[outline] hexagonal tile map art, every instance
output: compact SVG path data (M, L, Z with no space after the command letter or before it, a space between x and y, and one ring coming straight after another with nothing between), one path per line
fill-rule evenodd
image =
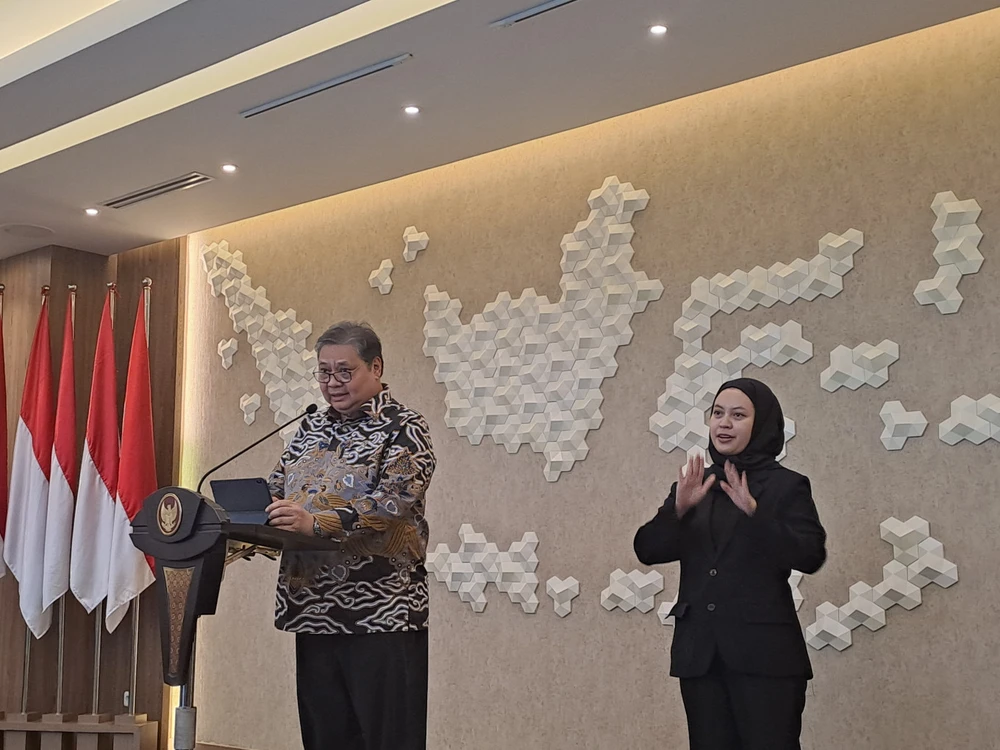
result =
M678 449L689 453L706 451L709 435L705 414L722 382L742 376L745 367L805 363L813 357L813 344L804 338L801 325L792 319L781 325L770 323L761 328L751 325L742 331L739 346L731 350L722 348L710 352L703 347L703 339L711 330L711 318L720 312L726 314L806 300L835 296L843 290L843 277L854 267L854 253L863 247L864 235L854 228L839 235L829 233L819 240L819 253L810 260L796 259L791 264L777 263L766 269L758 265L749 271L735 270L728 274L719 273L711 278L699 277L691 285L691 293L682 306L682 316L674 323L674 334L683 344L682 353L675 359L675 371L666 379L666 389L657 402L657 411L649 418L649 428L658 438L659 446L665 453ZM786 419L786 440L795 435L794 421Z
M276 425L292 419L307 405L320 400L312 374L316 367L316 355L306 343L312 331L312 323L307 320L298 322L295 309L273 311L264 287L254 287L240 251L231 252L227 241L201 246L201 258L213 296L224 298L236 333L245 333ZM252 422L260 405L259 394L243 394L238 404L248 424ZM219 343L219 351L224 367L230 367L237 348L236 338ZM294 435L298 425L294 424L281 433L286 442Z
M555 303L528 287L515 299L503 291L466 325L459 321L463 303L432 285L425 290L424 354L435 359L435 379L447 387L445 423L476 446L488 435L513 454L524 444L545 457L544 477L552 482L588 454L587 432L601 425L602 382L617 372L616 351L632 339L631 319L663 294L663 284L632 268L633 215L647 206L649 194L611 176L589 198L590 214L562 239L562 295Z

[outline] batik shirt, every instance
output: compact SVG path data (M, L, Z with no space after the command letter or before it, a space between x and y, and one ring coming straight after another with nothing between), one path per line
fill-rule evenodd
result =
M427 627L428 605L427 574L424 565L429 530L425 517L425 495L436 464L427 425L422 416L395 401L386 387L353 418L344 418L332 408L307 416L268 480L272 496L301 504L317 519L321 535L339 542L336 550L317 552L285 552L282 556L276 596L276 626L284 631L319 634L361 634L419 630Z

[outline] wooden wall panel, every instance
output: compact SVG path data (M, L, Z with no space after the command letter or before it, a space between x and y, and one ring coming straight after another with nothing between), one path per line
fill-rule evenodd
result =
M115 258L119 296L115 335L120 409L123 402L128 359L143 277L152 278L149 337L152 399L158 482L161 486L173 483L176 471L174 463L174 434L177 367L178 304L182 250L187 244L182 238L158 243L121 254ZM140 712L148 714L150 719L159 719L162 709L162 675L158 624L152 590L142 597L140 612L140 654L137 704ZM109 710L120 712L124 692L128 689L129 667L131 656L131 614L113 634L106 636L102 657L102 705L110 706Z
M110 258L59 247L44 248L0 262L0 283L7 284L5 326L10 441L6 449L11 450L30 343L38 311L40 285L50 284L53 363L58 376L68 284L77 284L75 367L78 410L78 445L82 453L97 332L108 280L119 283L115 336L119 391L119 417L121 413L131 336L143 277L154 279L150 320L150 351L158 481L162 484L171 483L175 474L174 437L178 336L178 308L184 240L172 240ZM79 713L90 711L93 670L94 619L71 596L67 608L64 710ZM9 575L0 582L0 710L17 711L20 705L24 626L18 610L16 582ZM140 671L137 695L137 710L158 721L163 707L158 628L153 597L145 594L140 607ZM131 616L112 634L104 633L101 664L102 678L99 711L118 714L124 712L123 695L128 688L131 653ZM55 622L46 637L33 643L29 696L29 710L54 711L58 638Z

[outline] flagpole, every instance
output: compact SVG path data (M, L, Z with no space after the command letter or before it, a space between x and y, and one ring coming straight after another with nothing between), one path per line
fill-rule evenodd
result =
M28 679L30 671L31 641L31 636L30 629L25 625L25 637L22 676L21 716L28 717L29 684Z
M107 720L99 712L101 669L101 659L103 644L103 629L105 604L102 600L98 605L95 612L95 638L94 675L92 699L92 709L93 715L99 717L97 721L101 722ZM117 286L116 282L107 282L110 298L109 302L111 323L113 328L116 314Z
M136 699L139 650L140 622L140 615L139 606L141 599L141 594L132 601L132 644L129 701L129 715L134 718L136 714ZM150 277L144 277L142 283L144 327L145 331L147 348L149 341L149 319L151 287L153 282Z
M55 714L61 716L63 712L64 695L65 655L66 613L65 593L58 599L59 609L58 639L57 674L56 706ZM75 334L76 299L78 287L74 284L69 284L68 289L69 293L70 321Z
M29 713L28 709L29 695L29 684L31 660L31 645L32 633L25 622L25 634L24 653L22 667L22 682L21 713L18 718L24 721L36 721L41 718L41 713ZM42 307L46 304L50 289L48 285L41 286L41 297Z

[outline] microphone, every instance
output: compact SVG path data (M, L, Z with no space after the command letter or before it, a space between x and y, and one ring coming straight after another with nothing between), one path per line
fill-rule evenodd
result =
M218 470L224 467L256 446L277 433L286 427L308 415L314 414L318 409L317 403L311 404L300 414L266 434L243 449L216 466L207 471L201 478L197 486L196 492L200 495L202 486L207 478Z

